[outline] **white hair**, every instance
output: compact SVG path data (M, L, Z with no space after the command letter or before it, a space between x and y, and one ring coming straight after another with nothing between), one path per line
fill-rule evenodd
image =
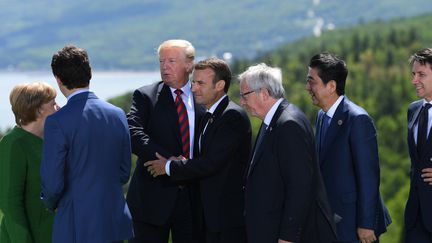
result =
M270 96L276 99L283 98L285 92L282 83L282 72L280 68L267 66L264 62L256 65L249 67L245 72L241 73L238 77L241 83L244 82L253 90L259 90L263 88L267 89Z

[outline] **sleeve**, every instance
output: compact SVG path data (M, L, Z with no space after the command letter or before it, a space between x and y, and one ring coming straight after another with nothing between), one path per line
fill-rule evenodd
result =
M380 172L376 131L371 118L367 115L359 115L353 120L353 124L351 128L350 145L357 184L357 196L358 200L357 207L357 226L362 228L375 229L375 222L379 197Z
M279 232L279 238L285 240L296 242L300 242L300 233L303 226L306 221L313 202L316 191L315 185L318 175L314 169L314 154L313 139L311 135L296 122L292 121L285 123L280 129L272 132L277 132L277 139L274 145L275 153L279 162L280 172L284 186L284 207Z
M243 117L239 112L233 110L226 113L223 118L219 123L220 125L213 133L212 141L211 145L207 148L206 153L199 157L183 161L171 161L169 170L171 179L176 180L185 180L206 177L216 173L226 167L227 163L229 163L238 151L239 146L243 142L245 137L250 135L250 123L247 117ZM250 138L249 140L249 148L250 146Z
M132 105L130 111L127 115L127 120L129 125L129 129L131 138L131 142L132 152L141 158L149 159L151 158L155 158L155 153L158 152L166 156L168 153L160 146L154 143L146 130L150 119L153 108L152 103L149 97L144 94L139 90L136 90L133 95Z
M16 142L15 143L5 144L1 144L6 149L1 148L2 156L0 164L1 176L0 183L1 187L0 191L1 193L0 198L0 207L7 221L7 228L11 242L33 242L26 213L24 202L25 202L25 192L27 172L27 160L25 152L22 148L21 145Z
M54 117L50 116L45 120L44 135L44 146L40 172L41 173L42 187L41 198L48 209L53 211L57 208L59 200L61 199L63 193L65 177L64 172L66 164L66 158L68 150L66 139L65 135L61 129L58 122Z
M123 158L120 167L121 176L120 177L120 182L125 185L128 181L130 176L131 166L131 147L130 136L126 119L123 112L121 111L120 110L120 115L124 131L123 147L122 154Z

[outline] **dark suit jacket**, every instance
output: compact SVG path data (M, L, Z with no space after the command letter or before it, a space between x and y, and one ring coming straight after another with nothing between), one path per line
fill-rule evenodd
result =
M178 116L173 98L169 87L161 81L150 85L141 87L134 92L131 111L127 114L132 143L132 152L138 156L136 167L129 188L127 199L134 220L140 221L156 225L164 225L168 220L175 205L179 184L184 184L185 182L176 183L170 180L168 176L159 176L154 179L143 165L145 161L156 159L155 154L157 152L167 158L174 156L178 156L182 154L182 145L178 121ZM199 124L198 121L204 112L204 108L195 104L195 124Z
M427 141L427 148L420 156L417 154L417 150L414 138L414 126L418 121L418 117L424 100L418 100L410 105L408 109L408 130L407 139L411 161L411 167L410 178L411 180L409 197L407 203L405 211L405 227L409 228L413 227L417 219L417 215L419 208L421 208L422 218L424 225L429 232L432 232L432 207L431 209L432 201L432 187L423 181L421 177L421 169L432 167L432 147L431 132L429 135Z
M357 241L357 228L360 227L374 230L377 236L386 231L386 227L392 222L387 210L380 196L379 188L380 182L380 173L376 131L372 120L365 110L351 102L345 97L341 102L337 108L332 119L325 138L325 143L319 155L319 159L321 170L331 207L333 212L343 218L337 225L338 241ZM317 126L317 146L319 142L320 132L320 126ZM324 113L321 109L318 114L317 125Z
M229 97L225 97L219 104L208 123L205 133L201 139L201 151L198 157L184 162L180 161L172 161L170 165L170 172L172 180L199 179L200 206L204 210L199 214L204 215L206 230L217 232L244 225L243 208L244 208L243 183L242 178L248 159L251 147L251 127L249 119L244 110L233 102L229 101ZM197 136L196 142L198 145L199 135L206 124L201 124L201 128Z
M43 159L41 165L42 192L45 205L52 210L57 209L53 229L53 236L52 241L64 243L73 242L111 242L131 238L133 234L131 216L123 194L122 185L127 183L130 175L131 163L131 150L129 132L125 114L121 109L99 99L91 92L84 92L71 97L65 106L47 118L45 123Z
M302 111L284 99L279 106L256 153L252 162L250 172L247 177L245 201L246 228L249 243L270 243L275 242L279 239L302 243L331 242L336 238L334 225L317 163L313 132L310 124Z

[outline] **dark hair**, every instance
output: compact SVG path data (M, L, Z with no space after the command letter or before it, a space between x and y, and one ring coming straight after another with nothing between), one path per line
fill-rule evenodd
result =
M51 64L53 75L60 79L63 84L69 89L88 87L89 83L92 76L91 69L87 52L85 50L72 45L67 45L53 55Z
M409 59L409 61L411 65L415 62L419 62L421 65L425 65L426 63L430 64L430 65L432 69L432 48L425 48L413 54Z
M195 64L194 69L199 70L203 70L207 68L209 68L213 70L215 74L214 78L213 83L215 83L220 80L224 80L225 82L224 92L227 93L231 82L232 76L231 71L227 63L220 59L216 58L207 58L209 59L202 60Z
M348 72L347 66L344 60L333 54L328 53L324 52L324 53L317 54L312 57L308 67L317 69L319 77L320 77L325 85L331 80L334 80L336 83L336 91L339 96L344 95L345 91L345 85Z

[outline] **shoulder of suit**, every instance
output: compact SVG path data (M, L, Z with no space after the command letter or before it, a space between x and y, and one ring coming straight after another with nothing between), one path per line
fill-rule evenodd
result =
M158 90L159 88L161 89L164 84L163 81L156 81L158 82L154 82L154 83L142 86L135 90L140 92L142 93L153 92L151 91Z
M417 100L413 102L409 105L409 109L414 108L416 108L422 105L423 104L423 100L421 99L422 100Z
M365 115L369 116L368 112L362 107L349 100L345 100L345 104L348 109L349 114L353 116L364 115Z

